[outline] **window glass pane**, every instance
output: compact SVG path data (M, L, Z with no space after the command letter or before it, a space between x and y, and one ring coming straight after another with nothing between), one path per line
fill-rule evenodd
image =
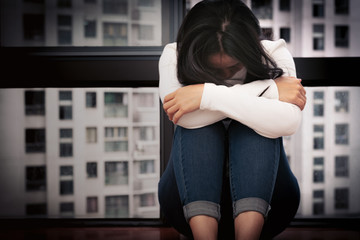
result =
M21 217L28 216L51 217L102 218L107 217L158 218L160 213L157 197L157 186L160 174L160 154L159 101L157 88L84 88L62 89L53 88L39 89L0 89L0 175L5 181L0 181L1 196L0 201L0 217ZM72 107L72 118L66 121L58 118L58 106ZM46 109L46 114L38 115L28 115L30 106L41 105L41 109ZM110 106L114 109L121 108L109 117L103 113ZM93 96L97 96L96 107L89 107L86 101L94 103Z
M103 0L99 1L93 0L80 1L64 0L35 0L31 1L17 0L2 0L0 8L5 11L1 11L1 46L8 46L124 46L162 46L168 43L171 33L170 29L171 25L169 18L174 17L168 13L171 8L171 1L165 0Z
M298 212L296 217L307 217L315 215L319 215L327 217L359 216L360 190L358 186L360 179L359 173L360 169L359 158L360 160L360 138L358 133L360 132L360 109L357 104L360 100L360 87L306 87L307 96L314 96L307 98L307 105L303 112L302 124L295 135L286 138L285 146L286 152L291 158L290 166L298 180L301 187L301 200ZM326 105L323 116L314 116L313 111L314 102L323 101ZM336 111L336 106L340 106L338 97L341 93L346 93L346 101L347 111ZM313 191L313 195L309 194Z

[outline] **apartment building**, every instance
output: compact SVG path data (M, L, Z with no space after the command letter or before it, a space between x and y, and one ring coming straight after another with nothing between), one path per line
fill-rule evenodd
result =
M2 216L62 216L122 218L135 217L159 217L159 209L157 198L157 183L159 179L159 103L156 88L124 88L118 89L88 88L86 89L8 89L0 91L1 100L0 104L1 118L0 122L1 134L0 140L1 146L0 162L1 166L1 185L0 212Z

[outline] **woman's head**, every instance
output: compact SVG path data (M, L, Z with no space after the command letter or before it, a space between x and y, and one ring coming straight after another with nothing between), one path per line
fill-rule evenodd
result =
M178 75L180 82L186 85L199 83L210 82L218 84L224 84L224 80L230 77L231 73L239 70L244 66L247 70L246 83L256 80L272 78L282 75L282 70L276 67L275 63L264 51L260 42L261 38L261 29L257 19L249 8L241 0L205 0L195 5L186 16L179 30L177 41L178 47Z

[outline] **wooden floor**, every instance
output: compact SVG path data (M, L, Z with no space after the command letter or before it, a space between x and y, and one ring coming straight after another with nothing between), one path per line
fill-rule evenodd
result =
M93 228L56 228L34 229L2 229L0 233L0 239L3 240L83 240L142 240L186 240L186 238L179 235L173 228L159 227L111 227L97 228L91 227ZM360 240L360 230L350 230L327 228L297 228L288 228L281 234L274 239L277 240L345 240Z

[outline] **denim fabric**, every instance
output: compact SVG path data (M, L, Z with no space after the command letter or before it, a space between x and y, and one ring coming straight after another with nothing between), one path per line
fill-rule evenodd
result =
M262 235L264 239L270 238L284 230L297 211L300 196L297 182L288 165L285 153L282 146L282 139L267 139L257 134L252 130L233 120L229 127L224 127L224 123L220 122L198 129L185 129L178 126L175 132L172 151L168 165L159 182L159 201L165 220L181 233L191 238L191 230L187 222L190 217L200 214L208 215L219 219L219 239L223 233L233 232L233 217L242 212L251 210L260 212L266 217L271 205L271 209L266 220Z

